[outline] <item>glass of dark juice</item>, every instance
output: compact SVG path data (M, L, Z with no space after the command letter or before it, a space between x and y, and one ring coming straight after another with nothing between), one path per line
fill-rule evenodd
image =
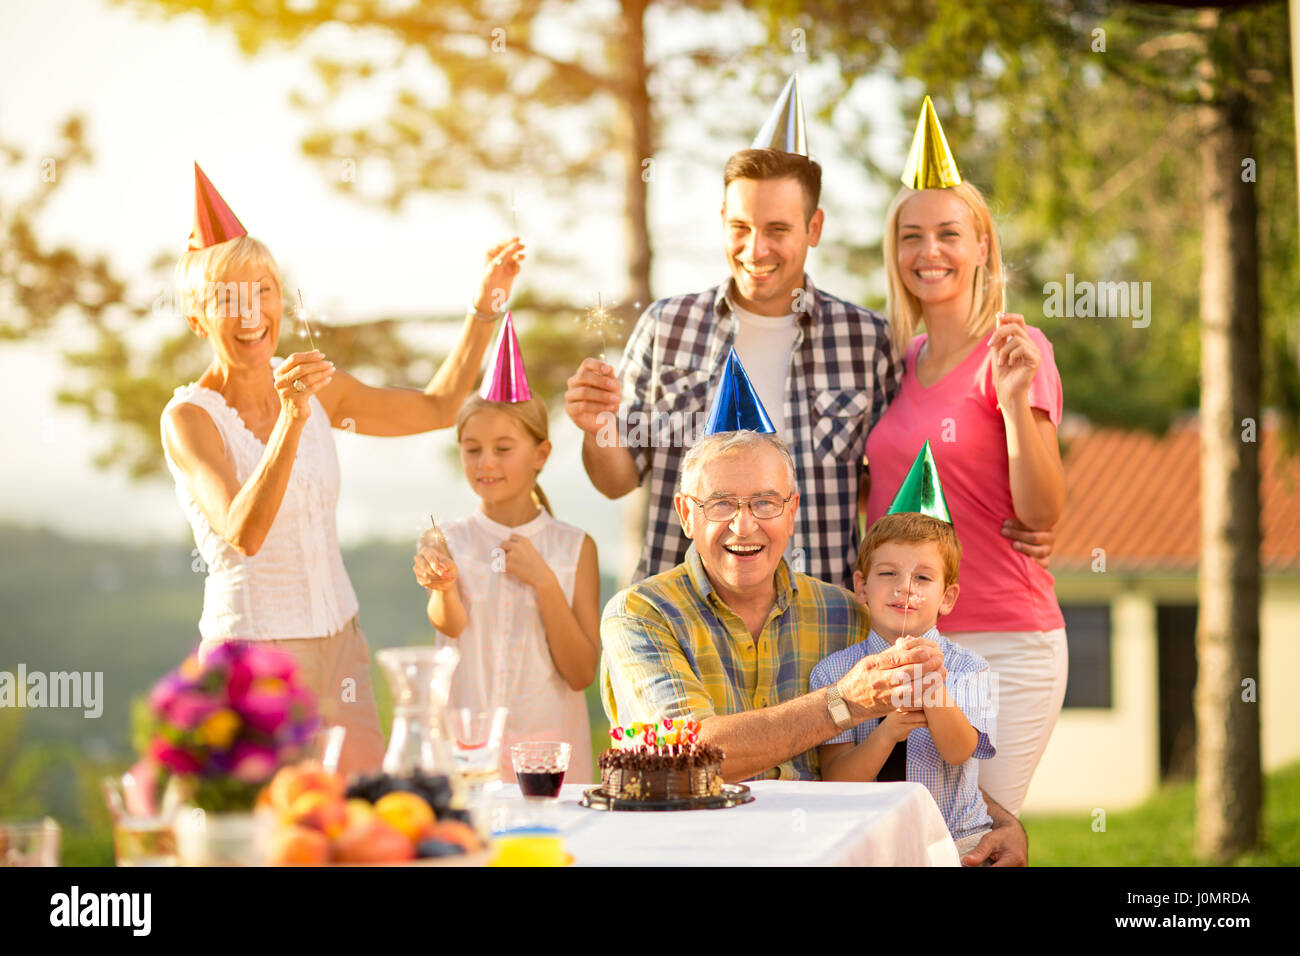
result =
M541 741L515 744L511 748L512 764L521 793L525 798L544 799L555 799L559 793L568 767L571 749L570 744L556 741Z

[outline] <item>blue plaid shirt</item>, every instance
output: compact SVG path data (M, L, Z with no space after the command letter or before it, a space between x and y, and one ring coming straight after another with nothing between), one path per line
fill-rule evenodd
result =
M819 291L805 273L803 293L794 304L796 331L785 388L784 416L801 499L788 553L793 570L850 589L858 545L857 499L862 476L866 434L884 413L901 382L902 365L882 316ZM708 291L655 301L642 315L628 340L617 373L622 389L618 436L632 454L642 483L649 482L649 513L645 544L632 582L672 569L683 561L689 542L682 533L673 503L682 457L702 432L738 324L727 298L731 280Z
M946 688L979 736L973 755L958 767L947 763L940 754L927 728L917 728L910 733L906 742L906 780L923 784L930 791L955 840L990 829L992 821L978 786L978 760L995 756L996 694L990 685L992 673L986 660L980 655L946 639L934 627L921 636L939 643L948 673ZM808 690L812 691L836 683L863 657L886 651L891 645L872 629L866 640L826 657L813 669ZM862 744L884 718L875 718L864 722L826 741L824 745L847 743Z

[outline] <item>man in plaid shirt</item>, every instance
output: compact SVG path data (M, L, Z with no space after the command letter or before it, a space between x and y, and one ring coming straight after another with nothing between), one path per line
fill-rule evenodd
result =
M759 777L817 779L816 747L840 732L921 699L923 675L939 672L944 656L936 641L912 636L858 660L830 684L809 692L810 675L821 655L833 654L862 640L869 629L868 615L849 592L790 569L782 555L803 507L790 452L777 436L737 430L706 436L686 454L674 510L691 544L682 564L620 591L607 605L602 616L601 696L612 725L680 716L700 720L700 739L724 751L723 774L729 782ZM989 801L994 828L986 835L975 858L995 858L998 865L1022 865L1027 851L1024 834L1011 814Z
M825 214L818 208L821 168L805 156L773 149L745 149L732 156L725 169L723 217L730 281L707 291L659 300L644 312L630 337L616 379L610 366L588 358L568 383L565 409L585 435L582 460L595 487L610 498L622 497L648 479L650 497L647 536L634 581L673 568L682 561L688 547L672 505L683 452L698 438L730 348L734 344L782 438L793 453L803 502L788 554L793 569L834 584L850 587L858 543L857 510L866 432L880 418L898 388L903 370L883 317L818 290L803 270L808 249L818 244Z

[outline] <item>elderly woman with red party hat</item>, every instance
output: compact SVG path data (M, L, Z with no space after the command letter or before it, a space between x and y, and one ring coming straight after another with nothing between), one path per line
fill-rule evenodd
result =
M481 287L454 349L425 389L370 387L337 367L316 349L277 358L283 306L280 272L268 248L248 234L197 164L194 231L175 271L179 300L192 331L212 344L212 360L196 381L178 388L160 419L165 458L207 569L199 657L228 641L254 641L292 653L318 699L323 723L342 725L347 731L338 769L344 773L378 768L385 746L369 679L369 649L357 622L358 603L340 555L335 518L340 473L331 428L345 426L359 434L391 436L414 434L451 426L473 386L497 318L525 256L517 237L489 249Z

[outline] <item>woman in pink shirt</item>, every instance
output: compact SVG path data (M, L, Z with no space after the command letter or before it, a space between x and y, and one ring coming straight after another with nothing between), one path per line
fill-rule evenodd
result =
M976 187L964 182L947 188L915 190L904 186L889 209L883 236L889 284L888 316L895 345L905 356L906 369L898 395L868 437L866 449L871 478L867 509L869 522L883 516L925 439L930 441L949 510L963 549L959 599L953 611L939 622L944 635L988 659L996 682L992 689L997 708L996 756L981 766L980 785L996 800L1017 815L1064 699L1067 671L1066 635L1052 575L1004 537L1004 524L1013 517L1032 530L1050 530L1061 516L1066 489L1056 436L1062 413L1062 389L1049 341L1019 315L997 312L1003 287L999 243L987 205Z

